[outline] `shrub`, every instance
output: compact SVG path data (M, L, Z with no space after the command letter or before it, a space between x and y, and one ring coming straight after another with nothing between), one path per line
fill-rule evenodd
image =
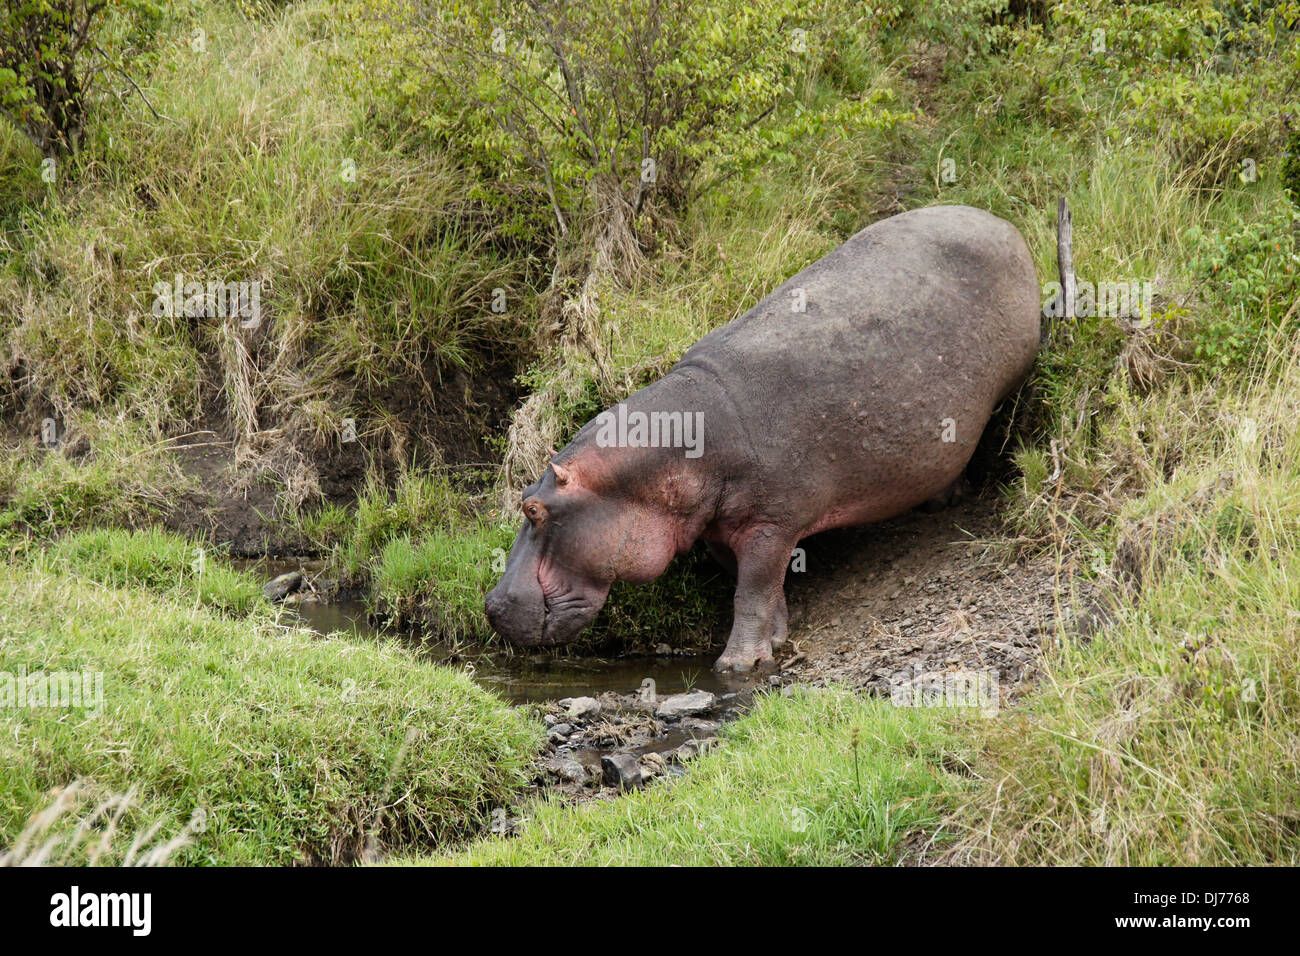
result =
M790 145L820 128L848 129L891 123L896 119L874 96L849 96L826 110L799 109L799 86L818 68L838 31L871 32L867 19L846 6L808 17L793 0L754 0L742 6L694 0L618 0L613 4L477 0L456 5L453 13L440 3L397 4L389 0L357 0L352 11L356 26L367 34L360 62L393 64L388 70L367 71L371 81L399 91L400 104L432 134L472 160L480 171L476 197L505 213L516 232L544 240L599 232L609 241L595 253L616 259L627 254L635 219L652 207L680 209L709 182L755 165L791 160Z
M150 0L16 0L0 16L0 110L47 156L70 153L76 149L86 122L88 101L99 74L106 68L123 70L120 60L130 52L129 32L113 19L122 16L131 27L162 17L162 7Z

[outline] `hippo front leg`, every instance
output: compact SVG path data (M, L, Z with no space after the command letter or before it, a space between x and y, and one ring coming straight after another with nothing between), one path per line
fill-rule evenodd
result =
M731 545L737 559L737 580L733 626L726 648L715 664L717 670L749 671L756 666L772 662L774 649L785 642L787 615L783 584L793 543L792 537L770 524L752 528Z

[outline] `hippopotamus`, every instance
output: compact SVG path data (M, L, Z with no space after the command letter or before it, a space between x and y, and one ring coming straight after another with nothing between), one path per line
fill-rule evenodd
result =
M549 646L571 641L599 613L614 580L648 583L700 538L736 578L733 625L717 669L743 671L769 663L788 632L783 580L798 541L828 529L881 522L939 497L958 482L995 407L1023 381L1036 358L1040 337L1040 295L1034 262L1018 229L984 210L949 204L918 209L875 222L791 278L743 315L700 338L667 374L587 423L522 494L523 521L499 581L485 598L491 628L517 646Z

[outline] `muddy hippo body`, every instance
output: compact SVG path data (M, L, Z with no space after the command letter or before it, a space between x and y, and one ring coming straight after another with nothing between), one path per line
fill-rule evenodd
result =
M785 636L784 577L791 551L801 538L827 529L883 521L934 497L958 481L995 406L1019 384L1033 363L1039 340L1039 288L1032 260L1020 233L1003 220L971 207L945 206L916 210L873 224L786 282L743 316L703 337L663 378L629 397L618 415L695 415L702 427L694 447L645 447L644 436L617 432L608 412L586 425L524 496L526 520L501 583L488 597L492 625L519 644L557 643L570 638L596 614L613 579L650 580L701 537L737 574L735 623L719 667L745 669L769 660Z

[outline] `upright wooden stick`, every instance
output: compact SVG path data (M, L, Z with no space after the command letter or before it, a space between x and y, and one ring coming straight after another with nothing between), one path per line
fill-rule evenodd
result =
M1060 196L1058 203L1058 233L1057 237L1058 257L1058 266L1063 299L1063 317L1073 319L1075 315L1077 288L1072 256L1072 221L1066 196Z

